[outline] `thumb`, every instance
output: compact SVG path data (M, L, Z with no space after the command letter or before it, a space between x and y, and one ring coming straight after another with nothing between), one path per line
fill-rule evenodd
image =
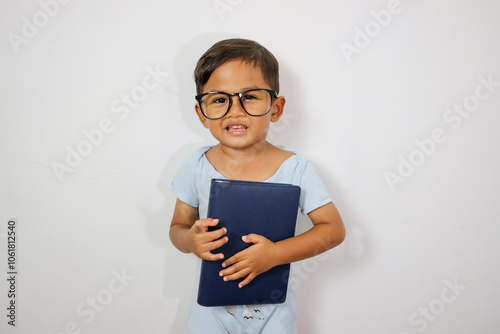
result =
M247 234L249 235L242 236L242 240L246 243L257 243L261 241L264 237L257 234L251 233L252 234Z

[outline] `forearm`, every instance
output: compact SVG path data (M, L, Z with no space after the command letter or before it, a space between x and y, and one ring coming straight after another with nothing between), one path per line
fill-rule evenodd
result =
M280 241L276 243L276 265L290 263L306 259L315 256L339 245L343 240L344 233L341 231L337 231L327 224L317 224L306 232L297 236Z
M176 248L185 253L192 253L201 258L207 260L217 260L223 258L223 253L212 254L211 251L220 247L227 242L227 238L221 237L226 233L226 229L224 228L209 232L208 229L218 224L218 219L205 218L200 220L197 208L191 206L177 199L177 201L170 227L169 234L171 241Z
M188 241L188 236L190 228L188 225L180 224L172 224L169 231L169 236L172 243L177 249L184 253L191 253L190 244Z
M234 280L246 277L243 281L239 283L239 287L243 287L251 281L258 275L278 265L285 264L305 259L316 255L334 247L342 242L344 234L343 225L335 227L328 223L317 223L310 230L298 236L289 238L275 243L260 235L252 234L243 237L243 241L249 243L253 243L253 245L234 255L222 263L223 270L219 273L224 277L224 280Z
M332 203L328 204L309 213L309 215L314 225L310 230L302 234L276 243L276 263L281 264L290 263L312 257L337 246L345 239L345 229L340 214Z
M308 258L317 255L338 245L344 240L345 234L344 226L341 218L333 203L329 203L313 211L308 214L314 226L308 231L300 235L277 242L272 242L264 236L251 233L243 237L243 242L254 244L239 252L223 262L220 274L228 281L238 279L245 277L243 281L239 283L239 287L243 287L251 281L258 275L278 265L290 263Z

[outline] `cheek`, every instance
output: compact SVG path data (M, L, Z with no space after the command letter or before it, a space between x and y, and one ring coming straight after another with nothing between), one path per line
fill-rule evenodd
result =
M268 119L267 116L265 119L259 120L258 125L258 129L259 127L260 132L266 132L266 134L269 130L271 122L269 117Z
M213 135L215 135L224 131L223 127L222 129L221 121L211 120L209 121L207 121L207 125L206 127L210 132Z

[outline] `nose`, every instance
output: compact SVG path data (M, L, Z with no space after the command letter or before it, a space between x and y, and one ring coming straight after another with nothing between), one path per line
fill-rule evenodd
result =
M240 115L246 115L246 113L244 110L238 95L236 92L235 94L231 94L230 99L231 97L231 105L227 113L234 117Z

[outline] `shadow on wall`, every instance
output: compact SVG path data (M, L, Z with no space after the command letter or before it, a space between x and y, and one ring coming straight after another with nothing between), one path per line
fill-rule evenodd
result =
M356 214L357 210L350 206L351 200L355 196L351 190L339 188L339 182L334 181L341 176L332 175L318 164L313 162L314 167L332 196L334 203L340 212L346 228L346 238L341 245L322 254L293 264L294 275L290 282L298 287L297 296L298 333L318 333L322 330L315 320L321 312L318 305L326 305L325 299L329 299L331 304L329 310L335 310L344 307L331 297L341 294L335 282L345 282L342 276L351 275L354 268L358 267L368 260L370 244L365 231L361 223L361 218ZM300 233L311 226L310 220L302 214L299 222L303 231L296 231Z
M167 165L164 169L158 183L158 187L165 199L164 206L160 212L156 212L150 221L150 237L162 246L165 250L165 259L163 264L165 269L163 294L168 297L178 301L177 310L173 324L169 331L173 333L181 333L184 329L186 317L186 313L194 286L194 280L196 261L195 255L189 254L183 254L172 245L169 238L169 228L175 205L176 197L170 190L171 181L184 160L201 145L192 143L183 146L179 151L170 156Z
M276 122L271 124L267 139L274 145L282 148L297 149L309 141L304 137L305 132L300 125L303 120L303 115L308 112L304 108L305 102L301 102L303 98L300 93L303 89L301 85L302 83L296 76L292 68L283 60L283 61L276 55L279 62L280 74L280 90L279 95L284 96L286 101L283 116ZM273 51L270 46L270 51Z
M180 333L184 330L187 310L194 286L196 259L192 254L183 254L172 245L169 238L169 228L175 205L176 197L170 190L171 181L185 159L197 149L213 141L211 135L200 123L194 109L196 95L193 74L196 63L199 58L212 44L221 39L231 37L219 35L210 34L197 37L178 49L174 59L171 73L173 74L176 89L170 89L166 92L168 99L168 107L167 112L171 115L171 119L182 122L185 127L195 134L200 137L200 141L195 143L179 143L172 138L172 145L180 146L174 153L170 155L167 164L164 168L158 182L158 188L165 199L163 208L156 212L144 212L147 224L150 239L165 250L165 260L163 264L165 269L164 287L163 294L167 297L178 301L176 313L168 316L175 317L169 332L174 333Z

